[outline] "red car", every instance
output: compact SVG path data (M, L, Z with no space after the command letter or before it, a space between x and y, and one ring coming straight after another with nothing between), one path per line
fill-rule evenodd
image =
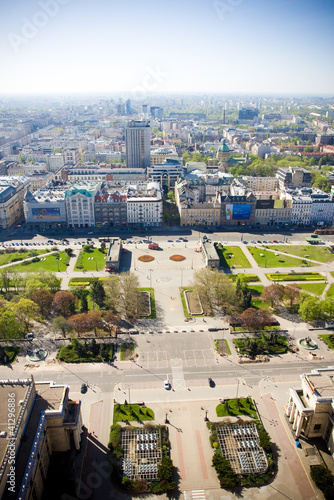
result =
M273 240L273 243L278 243L278 241L277 240Z

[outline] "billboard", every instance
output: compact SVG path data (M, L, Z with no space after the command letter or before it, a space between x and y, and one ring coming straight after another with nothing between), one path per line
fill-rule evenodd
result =
M279 209L291 208L291 200L282 199L280 200L275 200L274 204L274 208L276 209L281 208Z
M41 220L46 219L60 219L60 209L58 208L52 207L48 207L46 208L32 208L32 218Z
M256 205L256 209L273 209L274 207L274 200L266 199L264 200L257 200Z
M251 204L226 204L225 216L226 220L247 220L250 218L251 210Z

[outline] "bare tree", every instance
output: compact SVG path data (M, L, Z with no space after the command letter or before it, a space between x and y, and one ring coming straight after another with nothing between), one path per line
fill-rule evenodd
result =
M215 283L215 274L212 270L208 268L203 269L199 270L194 273L194 289L198 294L204 309L209 313L211 313L213 309L214 303L216 299L216 294L214 285Z
M272 308L279 305L282 301L284 294L284 286L282 285L278 285L274 284L264 288L261 297L265 302L270 302Z

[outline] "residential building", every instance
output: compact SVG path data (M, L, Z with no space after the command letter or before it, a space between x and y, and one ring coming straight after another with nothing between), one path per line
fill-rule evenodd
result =
M14 424L8 417L9 406L1 405L1 416L0 458L1 462L0 473L0 497L4 499L16 498L20 500L41 500L51 457L54 452L68 452L72 447L79 451L82 428L81 401L69 399L69 387L65 385L56 385L51 382L35 382L33 378L20 380L0 380L0 400L13 403L15 410ZM10 490L11 486L15 488L15 494Z
M95 227L95 214L94 210L95 206L94 203L96 194L101 187L101 182L97 181L82 181L73 184L65 193L65 198L67 221L69 227Z
M275 177L261 177L245 176L241 176L241 180L245 182L248 189L253 192L257 191L258 192L270 192L275 191L278 187L278 179Z
M175 185L175 197L180 216L180 226L215 226L220 225L221 217L221 206L219 193L216 191L214 196L206 196L206 184L204 179L200 178L193 179L179 180Z
M36 191L44 186L50 181L54 179L54 173L52 172L33 172L32 174L27 176L30 181L29 187L32 192Z
M312 183L312 177L311 173L307 170L299 167L294 166L290 166L287 168L279 168L276 174L278 181L279 185L279 189L283 190L282 189L298 187L311 187Z
M79 164L80 158L79 149L75 148L69 148L64 150L64 161L66 165L76 165L78 162Z
M20 223L24 219L23 202L26 187L29 183L29 179L26 177L13 177L5 176L0 178L0 228L5 229L9 228L16 224Z
M162 147L151 150L150 157L150 162L151 166L162 163L168 158L174 158L179 159L178 155L177 155L175 147L174 146L172 147ZM182 160L183 161L181 157L180 160Z
M221 224L225 226L238 225L236 226L244 225L255 224L256 197L250 192L244 195L221 195Z
M239 110L239 115L238 113L239 120L254 120L254 118L258 117L259 113L259 110L255 108L249 109L243 108Z
M277 226L282 225L289 224L291 221L291 210L292 200L260 199L262 200L257 199L256 203L255 214L255 220L256 224L261 225Z
M128 189L125 187L117 186L112 183L106 183L101 190L97 192L94 203L95 221L95 225L98 227L122 227L127 225L127 193Z
M46 155L47 159L48 170L52 172L55 172L61 169L64 165L65 164L64 157L63 153L52 153L54 154Z
M289 390L290 397L287 405L284 407L285 413L292 425L292 429L297 439L301 436L308 438L322 438L325 442L330 453L334 458L334 371L333 367L312 369L312 372L301 374L301 385L297 387L291 387Z
M127 168L142 168L147 169L150 165L150 144L151 134L150 121L148 120L138 121L132 120L127 123L125 134L126 136L126 162Z
M58 180L71 181L71 182L84 180L93 181L130 181L137 182L146 180L146 170L141 168L122 168L112 167L109 165L88 165L80 164L76 167L63 169L55 175L55 179Z
M292 204L291 213L291 223L296 224L305 225L309 224L314 225L331 225L334 221L334 201L330 195L316 188L304 188L297 189L288 189L281 192L282 199L291 200Z
M146 183L139 183L136 185L129 186L127 197L127 221L128 225L143 227L148 227L161 226L163 219L163 204L160 184L155 182L150 182Z

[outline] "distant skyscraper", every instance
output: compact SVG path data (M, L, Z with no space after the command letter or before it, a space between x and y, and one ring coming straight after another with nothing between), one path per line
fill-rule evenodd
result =
M125 104L126 108L126 115L131 115L131 103L130 99L128 99Z
M132 120L128 122L126 129L126 162L127 168L146 168L150 166L150 144L151 134L150 121L148 120L138 121Z

